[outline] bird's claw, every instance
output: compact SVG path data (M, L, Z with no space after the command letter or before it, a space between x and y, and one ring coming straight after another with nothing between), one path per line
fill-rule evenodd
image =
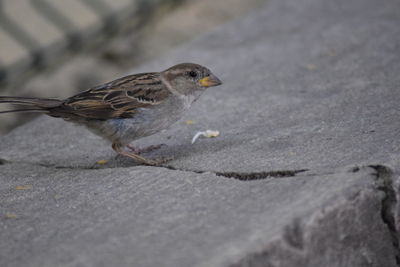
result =
M145 159L147 160L142 163L149 166L159 166L169 161L173 160L173 158L171 157L161 157L163 158L159 158L150 160L151 159Z
M159 149L164 146L168 146L165 144L159 144L157 145L153 145L140 149L141 148L136 148L131 145L127 145L127 149L128 148L134 153L139 155L140 154L146 153Z

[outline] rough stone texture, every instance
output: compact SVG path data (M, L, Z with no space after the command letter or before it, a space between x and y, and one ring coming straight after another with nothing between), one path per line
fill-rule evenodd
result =
M4 214L0 221L0 265L11 266L133 266L398 266L398 235L399 209L397 202L399 190L399 96L398 92L400 61L400 2L393 0L339 0L335 1L301 0L271 0L265 7L241 20L228 24L179 49L165 57L149 63L132 72L159 70L181 61L193 61L209 66L224 82L224 86L209 90L183 120L192 119L196 123L190 126L180 122L167 131L137 142L139 146L165 142L168 146L148 156L174 155L175 159L163 167L139 167L127 159L116 159L109 145L82 128L54 119L42 117L17 129L1 140L0 156L5 162L0 168L0 213ZM200 139L194 146L189 143L196 130L218 129L222 135L214 139ZM95 163L100 159L109 160L104 166Z
M1 200L1 209L8 217L1 219L0 262L3 266L140 266L248 266L395 266L392 245L384 240L390 240L389 231L380 218L381 201L383 196L375 184L376 177L373 169L367 168L357 171L314 176L300 175L296 177L253 181L242 181L220 177L210 173L201 174L147 167L125 168L114 168L99 170L60 169L21 164L7 164L2 167ZM18 186L33 187L25 190L17 190Z

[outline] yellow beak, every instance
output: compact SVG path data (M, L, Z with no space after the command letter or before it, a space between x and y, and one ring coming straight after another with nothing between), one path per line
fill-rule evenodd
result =
M215 75L211 74L211 75L206 77L199 80L199 84L204 87L209 87L221 85L222 83Z

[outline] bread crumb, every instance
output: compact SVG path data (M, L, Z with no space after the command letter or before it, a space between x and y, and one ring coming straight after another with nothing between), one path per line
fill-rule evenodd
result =
M194 144L199 137L202 136L209 138L211 138L216 137L220 135L220 132L216 130L208 130L204 131L200 131L196 133L192 139L192 144Z

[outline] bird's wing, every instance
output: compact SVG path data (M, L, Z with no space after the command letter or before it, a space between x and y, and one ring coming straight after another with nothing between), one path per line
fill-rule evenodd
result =
M158 104L168 97L171 93L162 81L159 73L145 73L127 76L99 86L90 89L66 99L62 105L52 111L54 116L67 117L79 117L85 119L95 119L102 120L114 118L128 118L132 117L137 113L139 108L147 107Z

